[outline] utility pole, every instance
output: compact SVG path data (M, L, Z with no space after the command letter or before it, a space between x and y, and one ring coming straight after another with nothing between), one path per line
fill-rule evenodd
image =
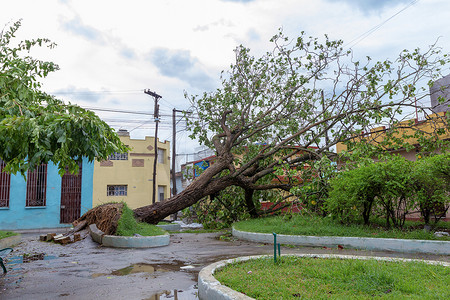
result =
M154 139L155 141L154 146L154 150L155 154L154 156L153 177L153 184L152 199L152 203L153 205L156 201L156 175L158 156L158 135L159 113L159 107L158 100L163 97L161 96L156 93L149 90L144 90L144 93L154 97L155 104L154 111L154 119L156 124L155 129L155 135Z
M176 120L175 121L177 111L178 112L184 112L180 110L176 110L174 107L172 117L173 132L172 137L172 183L173 185L172 194L175 195L177 194L176 181L175 179L176 167Z
M176 110L174 107L172 115L172 127L173 132L172 137L172 172L171 170L172 178L172 194L173 196L177 194L176 179L175 174L176 176L176 119L175 121L176 116L176 112L183 112L180 110ZM177 220L177 213L175 213L173 217L174 220Z
M328 143L329 144L328 128L325 128L325 146L326 146L325 150L328 151L329 151ZM321 93L322 103L322 114L326 113L325 112L325 102L324 93L322 89ZM325 126L328 127L328 122L327 123L326 121Z

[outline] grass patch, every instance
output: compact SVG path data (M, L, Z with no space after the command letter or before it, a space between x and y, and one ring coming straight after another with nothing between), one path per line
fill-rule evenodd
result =
M436 237L433 233L424 231L423 229L417 228L417 222L408 223L404 230L386 230L379 226L349 225L343 225L329 217L307 216L298 214L291 217L283 216L268 217L266 218L251 219L235 223L233 226L237 230L250 232L269 233L274 232L278 234L295 235L320 236L341 236L362 237L385 238L411 239L432 240L441 240L450 241L450 237Z
M166 231L154 225L150 224L141 222L137 222L133 215L133 211L124 203L124 207L123 208L121 217L118 222L118 226L116 232L116 236L132 236L135 234L139 234L143 236L150 236L163 235L168 233Z
M17 235L18 234L10 231L0 231L0 239L6 238L8 237Z
M371 299L375 298L380 299L450 299L450 267L431 265L420 262L394 262L371 260L337 259L326 259L288 256L284 256L275 265L272 258L261 258L228 265L217 271L214 275L222 284L256 299Z

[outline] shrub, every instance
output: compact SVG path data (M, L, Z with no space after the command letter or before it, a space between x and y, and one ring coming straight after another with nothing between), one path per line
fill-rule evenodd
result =
M414 205L412 194L411 180L412 162L408 161L404 158L399 156L392 156L383 162L373 163L344 172L332 179L330 183L331 189L329 196L326 202L327 211L331 213L336 218L345 223L351 223L363 220L365 224L369 224L370 217L376 212L386 220L386 227L388 228L392 225L397 228L401 228L405 222L406 216Z
M412 174L413 186L415 193L416 203L426 224L430 224L431 218L434 217L434 223L436 223L443 217L444 217L449 208L450 198L450 153L439 155L437 155L420 159L415 163L413 172Z

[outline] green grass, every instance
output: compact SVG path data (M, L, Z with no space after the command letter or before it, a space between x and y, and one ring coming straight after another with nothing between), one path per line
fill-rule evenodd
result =
M306 216L298 214L291 217L281 216L253 219L237 222L232 226L236 229L242 231L266 233L270 233L274 232L278 234L295 235L322 236L341 236L362 237L385 238L413 239L434 240L441 240L450 241L450 237L436 237L430 232L426 232L422 229L417 227L417 223L409 223L405 230L386 230L379 226L350 225L346 226L339 223L328 217L324 218L315 216Z
M135 234L139 234L143 236L152 236L168 234L166 231L154 225L149 225L151 224L141 222L137 222L133 215L133 211L124 203L124 206L122 211L122 215L118 222L118 226L116 232L116 236L132 236Z
M263 258L227 265L213 275L223 284L256 299L374 299L432 299L450 299L450 267L431 265L420 262L392 262L372 260L328 259L283 256L276 265L271 258Z
M8 237L17 235L18 234L13 232L7 231L0 231L0 239L2 239Z

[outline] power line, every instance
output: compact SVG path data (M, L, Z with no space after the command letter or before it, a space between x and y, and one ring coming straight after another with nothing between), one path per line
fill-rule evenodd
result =
M143 90L128 90L108 91L104 91L106 90L100 91L90 91L88 90L84 91L80 90L78 91L57 91L49 92L49 94L64 95L80 95L99 94L141 94Z
M357 37L342 47L345 47L343 48L349 47L350 49L363 40L371 34L380 28L389 21L404 11L418 2L420 0L413 0L407 5L402 9L381 23ZM349 45L353 44L354 45L350 46Z
M117 113L132 114L136 114L145 115L154 116L154 114L153 112L143 111L135 111L119 109L100 108L96 107L80 106L82 108L94 111L113 112ZM171 114L159 114L159 116L167 117L171 117ZM187 117L189 118L198 119L198 117L192 116Z

